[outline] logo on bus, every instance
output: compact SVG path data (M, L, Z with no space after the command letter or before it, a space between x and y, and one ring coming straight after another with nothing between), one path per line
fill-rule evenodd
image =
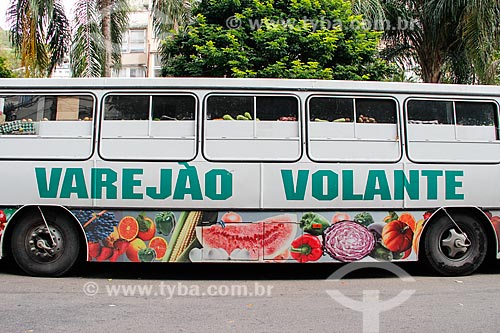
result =
M402 170L395 170L391 173L384 170L368 170L364 187L364 191L356 192L355 188L356 180L354 170L343 170L339 173L329 170L320 170L313 172L309 170L299 170L295 172L291 170L281 170L281 174L286 200L291 201L301 201L305 199L307 193L311 193L312 197L319 201L332 201L338 199L348 201L368 201L379 199L384 201L393 200L404 200L406 193L408 200L437 200L440 193L444 193L444 200L464 200L464 194L458 191L464 186L461 179L465 172L456 170L411 170L406 173ZM392 176L392 188L388 183Z
M76 197L78 199L105 199L109 200L124 199L130 199L141 200L147 198L155 200L163 200L171 198L178 201L187 199L200 201L206 199L217 201L226 200L233 195L233 175L226 169L212 169L204 174L204 186L201 185L200 176L196 167L183 163L178 163L185 167L178 170L160 168L156 186L145 186L144 181L145 170L140 168L123 168L118 172L109 168L91 168L89 174L85 174L84 168L35 168L36 179L40 198L48 199Z

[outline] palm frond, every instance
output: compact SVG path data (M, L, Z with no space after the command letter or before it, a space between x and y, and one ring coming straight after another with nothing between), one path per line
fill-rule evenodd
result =
M70 25L63 8L61 0L54 0L52 14L47 31L47 41L48 49L51 55L50 63L46 71L50 74L58 63L62 61L69 50L70 36Z
M104 41L104 37L100 28L101 14L98 8L97 0L79 0L75 6L75 25L76 29L74 33L74 37L71 49L71 58L70 63L72 75L76 77L98 77L102 76L104 64L103 56L105 48Z
M118 67L121 61L121 46L123 33L128 29L128 21L130 9L127 0L79 0L75 6L75 29L74 38L71 49L71 67L73 76L80 77L97 77L106 76L110 71L109 66ZM106 20L107 29L104 33L104 23ZM108 55L111 55L109 60Z
M122 39L124 32L128 29L130 8L126 0L116 0L113 5L111 12L111 32L112 52L113 64L115 68L119 67L121 60L121 51Z
M176 30L181 26L187 25L191 19L191 12L192 6L195 0L153 0L151 11L152 11L153 22L153 26L156 36L160 38L166 37L171 30Z
M7 18L10 28L10 37L12 45L16 51L21 57L21 63L25 68L25 76L49 76L56 64L62 60L67 50L69 31L69 24L61 4L60 0L50 0L46 1L38 0L19 0L17 1L12 1L7 11Z
M385 15L383 4L381 0L351 0L353 13L357 15L363 15L365 19L369 20L373 23L379 23L384 22L386 18Z

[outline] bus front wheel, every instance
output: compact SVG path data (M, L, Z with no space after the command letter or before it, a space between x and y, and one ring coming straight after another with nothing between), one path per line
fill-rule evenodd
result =
M454 222L446 215L430 223L424 239L424 253L425 259L431 267L433 269L440 274L448 276L467 275L472 273L479 267L486 257L487 249L487 239L485 231L481 224L470 216L460 214L453 216Z
M11 245L11 252L14 259L18 266L29 275L38 276L61 276L73 267L79 256L79 238L78 231L74 223L65 219L61 216L55 216L47 219L45 223L41 216L35 214L18 223L13 231Z

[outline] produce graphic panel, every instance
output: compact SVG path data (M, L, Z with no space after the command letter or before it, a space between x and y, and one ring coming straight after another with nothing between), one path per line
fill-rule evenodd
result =
M416 260L419 249L419 242L425 223L433 215L430 211L394 212L373 211L369 212L358 211L302 212L200 211L145 211L73 209L72 213L83 226L87 239L88 261L153 262L296 262L301 263L326 262L381 261ZM17 209L9 207L0 207L0 241L6 227ZM495 230L500 252L500 211L484 211Z

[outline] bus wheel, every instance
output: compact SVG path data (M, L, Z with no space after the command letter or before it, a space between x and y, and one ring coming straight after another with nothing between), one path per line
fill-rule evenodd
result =
M29 275L38 276L60 276L67 272L75 263L78 258L80 248L78 230L74 223L59 216L51 220L47 219L48 229L41 216L36 215L22 221L16 225L12 235L11 248L11 252L14 259L18 266Z
M425 259L432 268L438 273L449 276L466 275L473 273L479 267L486 257L487 249L487 238L484 229L480 223L469 216L463 215L454 215L453 217L459 228L454 224L448 216L445 215L428 225L429 229L425 235L424 244L424 251Z

